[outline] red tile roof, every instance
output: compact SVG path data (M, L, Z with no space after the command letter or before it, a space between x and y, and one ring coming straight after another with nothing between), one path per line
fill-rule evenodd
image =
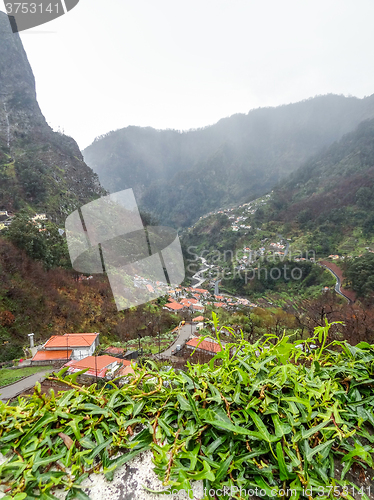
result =
M165 305L166 308L173 310L181 310L185 308L185 306L176 302L170 302Z
M198 347L200 349L214 353L221 351L221 348L219 344L211 341L203 340ZM200 340L199 338L194 338L190 340L185 344L187 345L196 348Z
M120 355L124 353L124 348L114 347L110 347L105 350L105 353L115 355Z
M60 350L48 351L42 350L38 351L32 359L32 361L38 361L65 360L70 359L72 352L72 350L68 350L64 349L66 350Z
M117 361L119 363L125 365L131 364L131 361L124 360L107 355L101 356L89 356L80 360L74 360L69 362L64 365L78 371L83 369L88 368L86 374L91 375L96 375L97 370L97 377L104 377L106 373L108 366Z
M198 302L198 300L192 298L186 299L188 298L185 298L181 300L180 303L183 304L187 305L192 304L197 304Z
M126 366L125 366L122 368L120 370L116 375L116 377L123 376L135 373L133 368L132 368L131 364Z
M96 333L79 333L77 334L67 334L63 335L53 336L47 341L45 345L45 349L57 348L64 348L71 347L75 348L80 347L88 347L92 345L96 338L100 334Z
M222 307L226 305L225 303L220 302L218 303L214 303L214 306L217 307Z
M203 306L199 304L192 304L192 308L197 311L204 311L204 306Z
M201 322L205 321L206 317L205 319L203 316L199 316L195 318L191 321L196 322Z

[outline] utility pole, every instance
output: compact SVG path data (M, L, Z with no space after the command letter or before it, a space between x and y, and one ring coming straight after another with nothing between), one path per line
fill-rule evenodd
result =
M192 335L192 307L191 305L190 312L190 317L191 331L191 337Z
M139 332L136 334L138 335L139 345L138 355L140 356L141 354L141 338L142 338Z
M97 356L96 349L94 353L95 361L95 371L96 385L98 381L97 372Z

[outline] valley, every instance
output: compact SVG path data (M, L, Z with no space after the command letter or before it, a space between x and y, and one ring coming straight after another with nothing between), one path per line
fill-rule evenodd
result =
M374 487L374 392L374 94L360 98L329 93L282 105L255 108L228 116L205 127L182 131L130 125L102 134L81 152L74 139L50 127L39 106L34 76L19 34L12 32L7 15L0 12L0 391L0 494L6 500L50 499L93 500L106 498L155 500L156 495L193 491L195 499L243 500L242 486L253 492L250 498L295 500L325 499L368 500ZM88 67L84 59L70 80L79 79ZM100 53L95 55L95 72L108 54ZM121 199L120 191L133 189L130 201ZM75 120L89 120L88 116L79 116L79 96ZM65 51L62 67L73 54ZM135 482L136 466L144 469ZM105 98L111 90L108 78ZM97 113L96 101L89 106Z

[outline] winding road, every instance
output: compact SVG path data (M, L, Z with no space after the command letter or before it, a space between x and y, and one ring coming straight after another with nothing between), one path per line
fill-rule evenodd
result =
M355 300L344 293L342 292L341 287L341 277L332 269L328 266L328 263L322 261L317 264L329 271L336 279L335 289L336 293L337 293L347 300L348 304L353 304Z

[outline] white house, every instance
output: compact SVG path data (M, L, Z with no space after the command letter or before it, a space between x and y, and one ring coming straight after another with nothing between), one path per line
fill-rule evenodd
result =
M62 351L60 352L72 351L71 358L73 360L79 360L93 355L96 348L99 344L99 333L71 333L69 334L53 336L44 344L42 351Z

